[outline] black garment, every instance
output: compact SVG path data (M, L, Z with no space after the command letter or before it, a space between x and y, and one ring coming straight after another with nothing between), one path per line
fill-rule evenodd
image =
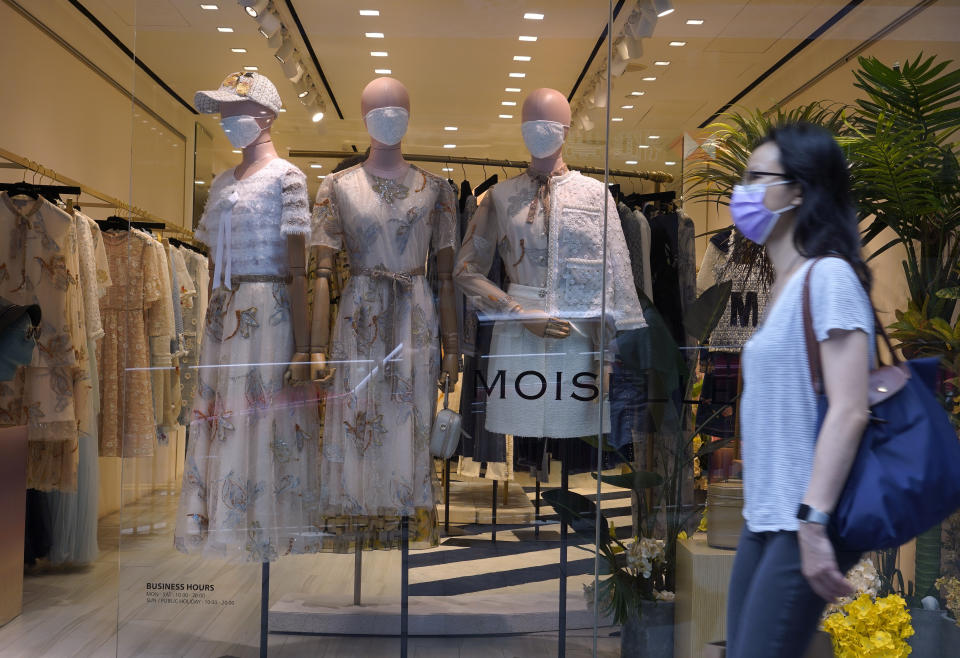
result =
M33 566L38 559L49 555L52 545L52 515L48 495L36 489L27 489L24 546L24 561L26 565Z
M662 317L677 345L681 347L686 345L686 333L683 326L683 311L679 279L679 272L678 217L676 212L657 215L648 219L651 231L650 263L653 288L653 304Z
M705 372L700 400L697 410L697 424L702 426L701 433L720 438L729 438L735 436L737 405L735 401L738 392L740 367L740 353L728 352L707 352L703 363Z
M487 393L480 380L478 373L482 376L486 376L486 360L481 356L489 354L493 322L482 322L478 324L476 349L478 357L466 356L464 360L464 369L461 390L461 409L462 427L471 437L462 436L458 454L481 462L506 462L506 442L505 435L487 431L484 426L485 422Z
M729 240L731 233L729 229L715 234L710 238L710 242L716 246L721 252L725 254L729 253Z

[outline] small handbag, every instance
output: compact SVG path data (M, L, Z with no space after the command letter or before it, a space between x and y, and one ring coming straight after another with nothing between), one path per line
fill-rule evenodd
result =
M448 398L449 394L449 376L445 376L444 385L444 406L438 413L434 422L431 435L430 448L431 455L446 460L451 458L459 443L462 430L462 420L460 415L449 408Z
M938 359L930 358L901 361L894 351L887 335L874 310L877 337L882 337L890 351L892 365L882 365L870 373L869 386L870 417L848 477L831 519L829 531L839 548L852 551L868 551L898 547L940 522L960 507L960 439L935 394ZM806 273L803 295L803 321L811 379L818 402L818 428L822 426L828 404L823 385L819 345L813 329L809 284L815 262Z

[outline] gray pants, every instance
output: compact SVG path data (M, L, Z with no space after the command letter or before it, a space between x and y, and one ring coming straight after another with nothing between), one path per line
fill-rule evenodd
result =
M802 574L797 533L788 531L753 533L745 527L740 537L731 577L727 610L727 658L802 658L818 626L818 621L827 603L814 592ZM839 569L844 573L857 563L861 553L837 552Z

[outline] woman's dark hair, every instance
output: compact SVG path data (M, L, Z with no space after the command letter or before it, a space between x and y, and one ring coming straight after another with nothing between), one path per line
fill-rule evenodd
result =
M822 127L803 122L798 122L772 127L758 145L771 142L779 146L780 162L788 179L800 185L804 202L796 210L796 221L794 243L800 253L808 258L830 255L840 256L850 264L869 294L872 282L872 275L861 255L861 245L855 206L852 199L848 164L833 135Z

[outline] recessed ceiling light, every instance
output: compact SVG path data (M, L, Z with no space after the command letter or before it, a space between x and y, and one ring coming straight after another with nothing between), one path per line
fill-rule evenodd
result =
M247 71L257 71L259 67L255 66L244 66L243 69Z
M685 24L692 25L702 25L705 21L701 19L688 19Z
M214 4L202 4L201 3L200 8L204 10L217 10L219 9L218 5Z
M374 57L386 57L388 56L388 52L384 51L372 51L371 50L370 55Z
M242 151L238 149L235 149L231 151L233 152L231 153L240 154L242 153Z
M232 27L228 27L220 26L221 27L217 27L218 32L225 33L231 33L234 31Z
M512 119L513 117L513 115L509 114L500 114L499 113L498 118L505 119Z
M645 81L654 81L658 78L651 76L647 76L649 77L643 77L642 80Z
M517 93L521 92L521 88L511 87L507 87L506 86L505 91L511 93Z
M634 160L627 160L626 159L625 164L630 165L634 165L638 164L638 161Z
M382 68L380 69L375 69L375 73L379 75L391 75L393 70L389 69Z
M640 149L645 149L649 148L649 145L643 144L637 146Z
M521 72L512 72L507 75L512 78L524 78L526 74Z
M444 129L446 131L457 131L459 127L455 126L445 126Z
M279 112L287 112L286 108L281 108L280 107Z
M518 37L519 42L520 41L529 42L536 42L538 38L537 36L523 35L522 35Z
M674 161L665 161L664 165L671 166L676 164L676 162Z
M443 167L441 170L445 172L450 172L454 171L454 169L449 167Z
M359 15L364 16L379 16L380 14L379 10L366 10L363 9L359 10Z
M634 105L623 105L622 104L621 109L634 109Z
M198 185L204 185L205 183L204 181L200 180L195 180L195 184Z
M319 163L311 163L310 166L310 168L319 169L323 167L323 165Z
M642 91L632 91L630 95L633 96L642 96L646 93Z
M614 122L622 122L624 118L620 117L611 117L611 121Z
M657 14L657 17L660 18L670 14L674 12L674 9L671 8Z
M456 144L445 144L444 143L443 148L447 149L451 149L456 148Z
M514 101L501 101L501 105L504 106L515 106L518 104Z
M523 18L529 20L544 20L544 14L540 13L530 12L524 14Z
M676 47L681 47L686 45L686 41L672 41L667 45L671 46Z
M243 48L233 48L232 47L231 52L238 54L243 54L247 53L247 49Z
M658 135L650 135L649 134L648 139L655 140L653 139L658 139L661 137Z
M657 66L668 66L670 63L670 61L656 61L653 63Z
M318 175L317 178L320 179L325 179L326 176L324 175Z
M515 55L513 58L514 61L524 62L528 62L531 61L531 57L527 56Z
M380 39L384 38L384 34L379 32L366 32L364 37L371 38L375 38Z

